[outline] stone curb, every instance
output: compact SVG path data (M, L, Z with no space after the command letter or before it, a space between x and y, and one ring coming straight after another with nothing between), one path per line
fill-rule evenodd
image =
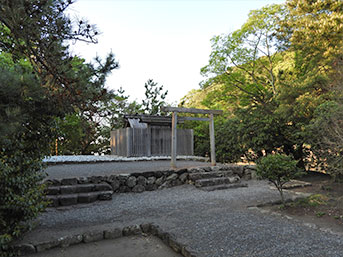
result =
M74 245L79 244L86 243L95 242L108 239L115 239L127 236L138 235L151 235L160 238L163 242L177 253L178 253L185 257L195 257L199 256L197 252L193 250L189 247L179 242L174 234L166 232L157 225L150 223L138 225L133 225L127 226L123 228L114 228L103 230L95 230L84 232L83 234L79 234L68 236L61 237L57 239L37 243L33 244L28 243L15 245L13 246L14 250L19 251L19 256L23 256L28 254L32 254L48 250L59 247L64 248Z

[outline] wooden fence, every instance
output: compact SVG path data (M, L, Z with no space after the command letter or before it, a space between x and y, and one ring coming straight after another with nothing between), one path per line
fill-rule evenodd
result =
M138 128L128 128L118 129L114 131L111 131L111 151L112 155L131 157L146 156L171 156L171 128L154 127L144 129ZM177 155L186 155L190 156L194 154L194 138L192 129L177 129Z

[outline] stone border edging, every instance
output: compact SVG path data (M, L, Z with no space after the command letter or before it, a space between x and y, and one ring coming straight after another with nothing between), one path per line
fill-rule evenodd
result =
M108 239L115 239L127 236L140 235L150 235L155 236L159 238L168 246L177 253L178 253L185 257L197 257L198 253L187 246L179 242L174 234L166 232L157 225L150 223L138 225L133 225L127 226L121 229L119 228L114 228L103 230L96 230L84 232L83 234L77 234L70 236L66 236L53 240L31 244L28 243L16 245L13 247L15 251L19 251L19 256L21 256L29 254L33 254L60 247L62 248L66 248L70 246L85 243L95 242Z

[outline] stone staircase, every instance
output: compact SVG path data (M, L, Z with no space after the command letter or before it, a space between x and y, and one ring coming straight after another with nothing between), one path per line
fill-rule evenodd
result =
M213 167L209 170L203 170L198 172L194 172L189 174L189 179L190 183L194 184L196 187L205 191L210 191L227 189L234 188L243 187L247 187L247 183L242 183L240 175L244 173L239 170L232 169L232 168L228 169L228 167Z
M77 181L74 179L63 179L61 185L48 184L46 197L50 202L49 207L68 206L78 204L90 203L94 202L98 200L111 200L113 192L112 187L108 183L104 183L94 184L96 183L77 184Z

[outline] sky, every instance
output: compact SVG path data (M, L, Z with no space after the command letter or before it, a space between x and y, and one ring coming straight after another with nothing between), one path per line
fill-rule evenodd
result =
M284 0L78 0L70 6L70 17L85 18L92 24L96 24L100 33L97 44L75 43L71 48L74 53L90 61L96 56L104 58L110 52L114 53L116 59L119 63L120 68L112 71L107 80L106 84L108 88L116 90L122 87L131 100L141 101L144 97L145 90L144 85L148 79L152 79L168 91L167 102L174 105L192 89L199 89L199 83L204 79L200 74L200 69L207 65L211 51L211 38L216 35L227 34L240 28L247 19L250 10L258 9L266 5L284 3Z

